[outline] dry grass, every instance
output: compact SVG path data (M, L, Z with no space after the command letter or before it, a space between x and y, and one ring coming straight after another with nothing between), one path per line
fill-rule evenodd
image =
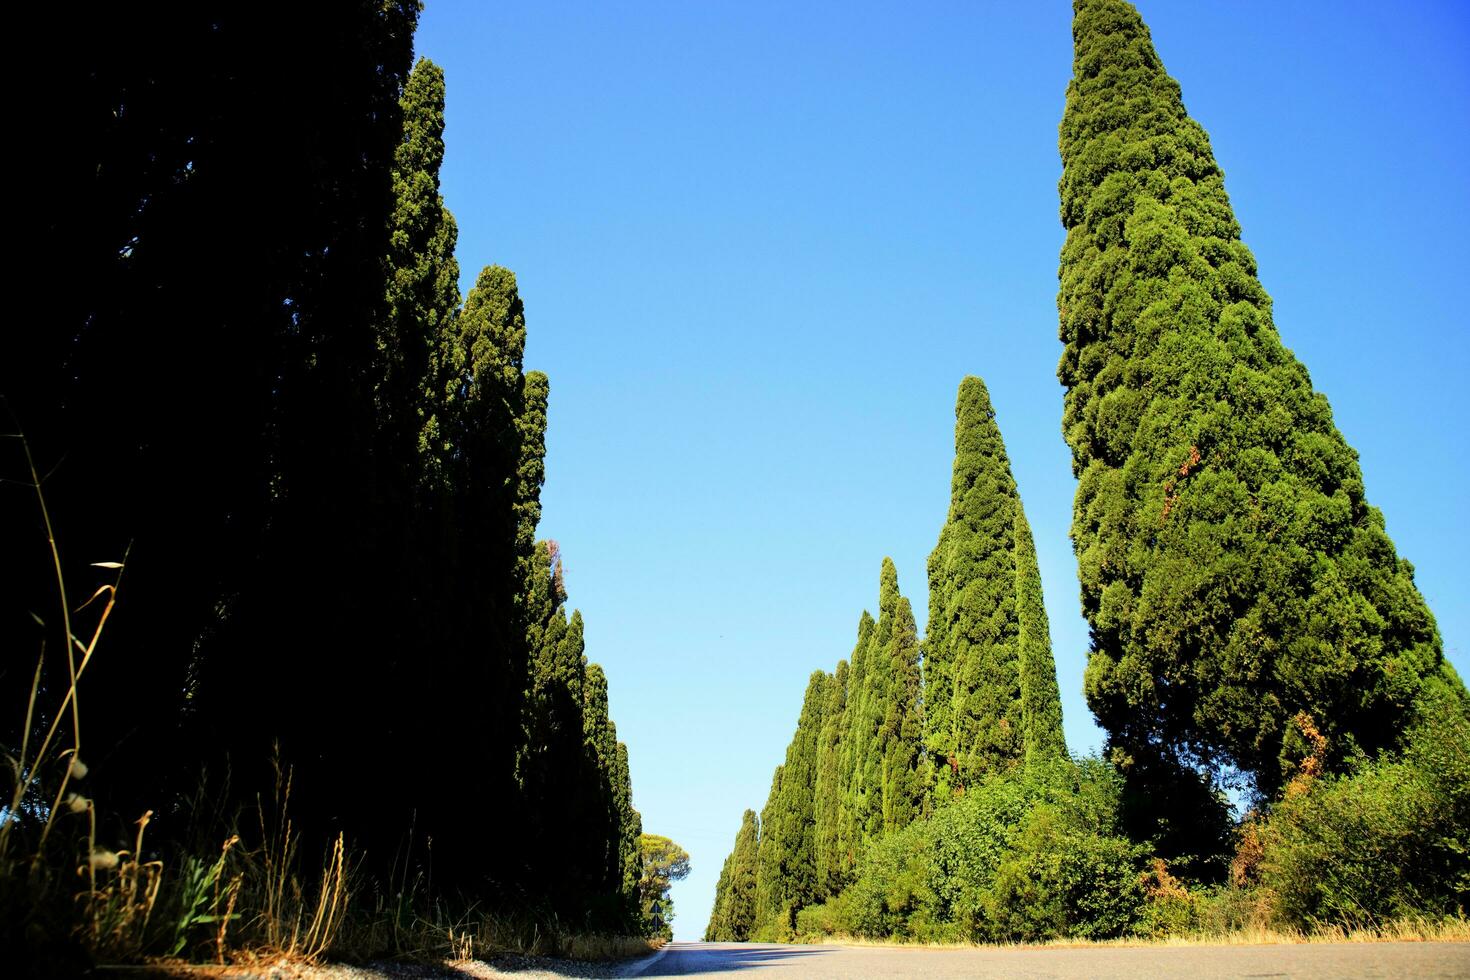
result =
M847 936L803 937L799 942L869 947L962 948L1085 948L1090 947L1284 945L1321 943L1434 942L1470 942L1470 919L1463 917L1436 919L1407 917L1373 926L1349 927L1328 924L1309 931L1260 926L1218 931L1202 931L1161 937L1129 936L1103 940L1057 939L1039 943L987 944L959 942L922 943L902 940L886 940Z
M18 973L44 975L78 972L92 963L142 963L170 967L212 960L216 967L239 965L303 967L331 958L387 957L430 963L516 954L613 961L657 948L642 938L579 933L532 914L509 917L451 906L431 897L422 876L410 874L408 859L387 883L355 888L354 862L348 841L340 835L328 845L318 867L306 869L290 810L292 773L276 759L274 794L260 801L245 833L238 818L214 854L172 853L169 862L145 859L144 840L152 812L140 816L131 850L110 851L97 846L98 813L86 794L79 684L96 656L115 605L126 560L94 563L111 577L74 609L44 493L27 441L18 434L49 545L59 620L49 624L36 617L52 647L43 639L28 698L19 749L0 753L12 779L7 800L0 798L0 945L19 947ZM60 676L62 684L47 684L47 676Z

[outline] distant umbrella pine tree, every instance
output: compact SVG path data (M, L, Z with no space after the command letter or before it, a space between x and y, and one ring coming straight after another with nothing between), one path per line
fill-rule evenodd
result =
M1076 0L1074 21L1075 61L1061 127L1061 221L1067 233L1060 266L1060 380L1066 389L1063 427L1078 481L1072 532L1091 644L1085 694L1137 793L1161 798L1168 784L1199 782L1196 771L1230 767L1247 775L1263 798L1272 798L1315 750L1307 729L1325 739L1323 765L1338 772L1353 758L1397 746L1430 688L1449 692L1464 711L1464 688L1443 656L1435 622L1365 493L1357 456L1335 426L1328 403L1279 336L1205 132L1185 111L1179 85L1166 73L1139 13L1124 0Z

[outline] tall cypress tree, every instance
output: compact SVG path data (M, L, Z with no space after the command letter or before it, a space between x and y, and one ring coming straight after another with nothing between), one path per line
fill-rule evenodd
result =
M773 924L781 904L782 853L772 840L775 835L774 825L781 820L781 792L784 776L784 765L778 765L773 774L770 791L760 815L761 834L756 856L755 906L752 929L753 938L767 936L766 927ZM782 938L777 935L770 938Z
M818 757L813 806L815 860L816 864L816 900L820 901L838 893L847 882L847 866L841 850L842 832L842 755L850 667L845 659L837 664L835 672L827 686L827 700L818 739Z
M810 676L796 728L762 820L759 859L757 926L778 935L789 934L794 927L795 912L817 900L817 865L814 810L820 740L833 677L819 670Z
M759 823L755 811L746 809L732 851L722 867L710 920L705 933L705 941L743 942L749 939L755 922L756 887L759 841Z
M359 649L355 585L334 581L314 552L331 553L331 567L373 567L376 522L370 512L372 410L361 386L372 377L373 337L383 297L381 265L392 202L390 178L418 6L398 3L282 10L205 1L159 9L29 7L16 33L68 41L18 72L48 77L46 97L15 106L14 124L45 157L14 201L9 225L25 245L10 262L10 277L46 302L46 315L12 317L0 362L6 432L23 428L43 474L69 583L97 584L91 561L120 559L133 541L116 623L84 681L85 717L90 795L128 820L191 786L198 753L238 747L261 759L273 738L327 726L319 707L349 684L332 649ZM43 614L52 630L42 684L52 690L68 671L46 568L46 538L32 532L35 498L17 492L0 495L0 519L7 527L0 596L0 718L22 720L41 636L27 611ZM272 580L309 587L285 610L256 598ZM293 628L252 630L260 644L233 641L258 609ZM21 479L18 454L6 449L0 478ZM352 757L326 751L325 780ZM4 722L0 741L19 746L19 725ZM180 373L180 356L207 369ZM169 832L161 811L151 832Z
M933 756L936 791L941 796L1022 763L1030 751L1061 753L1060 706L1033 545L988 391L980 378L966 376L960 384L956 407L955 454L949 514L929 559L930 613L924 652L928 745Z
M858 847L881 834L883 827L883 773L885 746L883 729L894 695L896 673L891 648L900 597L896 568L890 558L884 557L880 572L879 617L872 630L865 653L865 667L861 688L856 694L855 726L848 730L853 739L853 773L849 796L850 815L856 830Z
M921 780L921 767L924 731L920 682L920 646L910 601L901 595L895 605L893 630L886 656L891 666L891 677L880 735L882 758L881 782L882 830L886 833L901 829L923 814L926 789Z
M531 574L536 531L541 515L540 493L545 477L546 435L550 384L547 375L539 371L527 371L521 380L520 411L516 418L519 452L516 480L517 493L515 502L516 528L515 551L520 568L518 578L521 583L518 594L524 604L527 588L525 584Z
M1030 528L1018 498L1014 521L1015 561L1021 707L1025 760L1028 766L1067 757L1060 698L1054 659L1051 650L1048 621L1043 602L1041 579Z
M616 819L617 880L616 901L618 923L629 929L639 928L641 908L638 888L642 867L639 839L643 832L641 814L633 807L630 763L626 744L616 740L616 726L609 721L610 736L615 742L615 763L611 777Z
M858 799L858 776L860 768L861 747L868 743L863 734L863 717L861 701L867 678L868 650L877 624L865 609L860 617L856 643L851 657L840 751L838 830L836 847L839 864L838 875L848 881L855 870L858 856L866 839L860 822Z
M1411 565L1397 556L1380 513L1368 504L1356 455L1335 426L1326 396L1314 391L1307 371L1282 344L1205 132L1188 114L1136 10L1123 0L1076 0L1074 25L1075 61L1061 128L1061 217L1067 236L1060 260L1059 320L1065 350L1057 373L1066 390L1063 426L1078 483L1072 532L1091 642L1086 695L1122 764L1147 766L1159 755L1239 767L1269 796L1308 751L1291 719L1304 711L1327 740L1329 764L1394 744L1428 677L1464 693L1446 664L1433 618L1414 584Z
M440 194L440 171L444 155L445 82L442 68L421 57L410 74L401 101L403 134L395 153L392 177L394 208L389 228L385 314L376 333L379 377L375 399L381 433L392 462L402 471L419 450L424 419L432 413L431 360L438 343L451 334L460 303L458 284L459 268L454 255L458 229Z
M641 818L632 804L631 778L626 746L617 740L616 727L609 718L607 676L597 663L587 663L583 679L583 745L578 814L583 829L564 844L577 855L575 864L585 870L588 890L587 903L590 927L602 929L626 929L637 923L638 907L637 886L641 870L637 841L642 831Z

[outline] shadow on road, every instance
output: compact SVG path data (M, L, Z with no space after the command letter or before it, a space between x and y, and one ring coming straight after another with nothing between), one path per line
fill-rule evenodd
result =
M671 977L712 972L724 972L756 968L772 965L795 958L816 955L825 951L822 947L798 947L764 946L738 947L729 945L717 947L670 948L669 952L646 970L638 973L639 977Z

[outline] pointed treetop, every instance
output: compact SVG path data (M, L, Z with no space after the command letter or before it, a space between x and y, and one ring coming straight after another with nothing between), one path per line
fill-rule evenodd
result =
M882 562L880 574L880 596L879 601L880 619L891 615L896 606L899 595L898 581L896 567L891 558L885 556Z

